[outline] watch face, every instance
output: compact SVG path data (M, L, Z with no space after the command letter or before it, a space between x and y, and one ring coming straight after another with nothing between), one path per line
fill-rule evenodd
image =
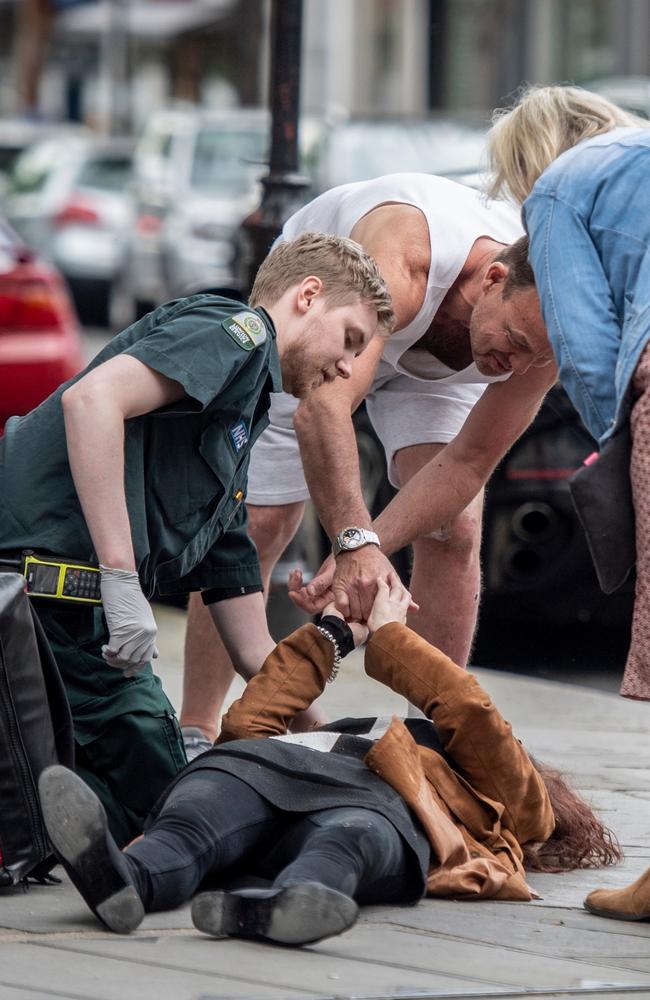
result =
M342 532L341 539L343 547L347 549L353 549L358 547L363 544L363 536L361 531L356 528L350 528Z

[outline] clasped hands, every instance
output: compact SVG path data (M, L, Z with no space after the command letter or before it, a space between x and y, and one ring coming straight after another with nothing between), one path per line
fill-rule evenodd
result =
M316 575L308 584L304 584L301 571L294 569L289 578L289 595L296 606L311 614L336 615L346 620L352 629L356 647L362 643L383 625L393 621L404 623L409 610L419 610L387 558L374 546L367 546L360 550L338 556L336 561L332 555L325 561Z

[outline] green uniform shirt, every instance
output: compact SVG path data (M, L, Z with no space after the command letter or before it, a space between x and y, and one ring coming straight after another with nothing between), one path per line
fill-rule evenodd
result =
M144 594L182 592L204 588L258 586L260 581L257 553L246 531L245 497L250 448L268 423L269 393L282 390L274 326L267 312L207 292L163 305L113 339L85 371L117 355L128 354L182 385L188 397L177 403L125 422L125 489L137 566ZM10 419L0 446L0 552L31 549L55 555L94 561L95 556L69 468L61 400L64 385L31 413Z

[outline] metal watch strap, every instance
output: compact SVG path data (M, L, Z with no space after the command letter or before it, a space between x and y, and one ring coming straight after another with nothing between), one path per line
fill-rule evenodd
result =
M353 526L347 526L335 535L332 545L332 553L336 558L341 552L348 551L355 551L368 545L371 544L381 547L378 535L370 529ZM342 540L343 535L354 532L363 536L363 540L357 544L346 545Z

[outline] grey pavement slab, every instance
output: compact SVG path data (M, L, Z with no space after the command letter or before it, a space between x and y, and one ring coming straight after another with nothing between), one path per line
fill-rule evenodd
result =
M7 944L2 951L2 978L11 985L38 989L49 983L75 996L90 1000L140 1000L144 997L159 1000L179 1000L211 996L278 998L291 996L305 991L295 991L281 980L276 987L263 980L244 976L231 977L225 974L217 964L205 971L197 971L192 964L193 942L188 942L190 953L185 961L168 957L168 942L159 949L155 940L148 946L144 938L135 938L121 943L121 954L114 949L115 941L95 942L93 948L84 950L81 946L67 947L59 941L48 944L39 940L21 944Z
M335 991L346 996L364 991L373 993L406 991L411 992L439 987L461 989L475 984L471 977L438 970L403 961L402 956L381 956L384 960L369 962L363 953L363 929L357 928L345 935L351 947L341 954L334 945L328 948L326 942L296 950L266 945L260 962L260 946L250 942L234 940L212 940L199 934L160 938L149 942L114 938L102 945L101 955L129 962L137 955L139 961L178 970L183 969L197 973L214 973L215 967L219 968L219 975L228 981L249 983L249 988L270 984L307 995ZM92 953L97 949L94 943L81 942L61 947Z
M647 971L646 963L650 955L650 926L642 923L632 925L610 920L596 920L583 909L572 911L565 907L545 907L541 913L539 904L522 904L486 903L481 906L442 900L430 906L418 906L390 916L400 927L426 931L442 941L449 937L461 941L499 946L506 942L508 948L547 957L573 959L616 966L621 960L638 971ZM376 913L366 912L364 920L386 923L386 913L377 906Z
M234 940L212 941L192 929L189 908L147 916L140 930L126 939L109 934L100 927L66 879L60 886L14 890L0 894L0 1000L209 1000L281 998L362 998L553 997L594 996L616 1000L631 996L650 998L650 922L628 923L593 917L582 908L583 897L595 886L623 887L650 865L650 705L623 700L612 694L479 668L475 671L519 736L536 755L565 771L616 831L627 854L622 866L557 875L531 874L530 882L543 898L528 904L424 900L415 907L372 907L364 909L356 926L341 936L298 951ZM347 659L336 684L328 686L323 702L330 716L405 713L404 701L364 675L360 654ZM175 609L158 609L161 655L158 668L172 701L180 702L184 616ZM237 680L229 693L234 699L242 688Z
M35 989L31 987L18 987L12 986L2 980L2 973L0 970L0 1000L34 1000L72 1000L78 1000L78 996L60 991L46 991L39 988Z
M608 967L577 959L567 959L535 953L525 948L504 947L505 942L492 945L456 938L448 934L442 938L422 928L417 932L391 925L384 925L401 964L410 968L428 969L432 967L449 975L457 974L461 970L466 977L472 977L479 983L527 987L552 987L581 986L586 982L599 983L604 986L647 984L650 996L650 981L646 973L639 973L632 969ZM365 928L361 925L337 939L320 943L319 947L337 955L348 956L353 955L369 963L395 960L386 958L385 941L376 929ZM500 958L505 951L508 961ZM435 904L429 902L428 911Z

